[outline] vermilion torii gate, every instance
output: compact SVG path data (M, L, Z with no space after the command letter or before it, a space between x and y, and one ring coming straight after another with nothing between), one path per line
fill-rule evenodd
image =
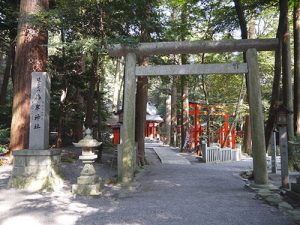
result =
M136 46L113 45L109 50L109 54L114 57L126 56L124 91L124 107L122 139L121 150L118 154L118 176L120 181L125 182L131 182L133 177L136 166L135 137L135 108L136 76L167 75L188 75L211 74L247 74L248 78L248 90L250 113L252 137L253 166L255 178L255 184L264 185L268 183L265 142L264 133L264 119L262 110L261 95L257 57L257 51L273 51L277 50L279 43L278 39L250 39L246 40L207 41L164 42L152 43L141 43ZM247 63L211 64L175 65L153 66L136 66L137 62L137 56L163 55L174 54L220 53L223 52L246 52L246 57Z

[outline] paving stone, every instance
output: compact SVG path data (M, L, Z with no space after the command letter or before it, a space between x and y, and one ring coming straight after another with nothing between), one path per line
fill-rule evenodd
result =
M282 198L281 196L277 194L272 194L274 195L268 196L265 198L264 198L267 203L268 201L268 204L276 206L280 203L282 202Z
M257 194L258 196L265 199L266 198L273 195L273 193L271 191L267 190L259 190Z
M278 208L282 211L293 210L293 208L289 203L282 201L284 202L281 202L278 204Z
M288 213L291 218L297 221L300 221L300 210L289 210Z

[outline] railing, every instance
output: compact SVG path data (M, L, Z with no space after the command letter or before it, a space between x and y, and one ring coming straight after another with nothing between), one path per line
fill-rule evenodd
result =
M218 161L220 157L219 158L220 152L218 147L208 147L207 146L206 151L202 152L204 153L203 155L205 163L206 162L213 162Z
M202 147L203 158L204 162L219 162L232 161L232 149L230 148L221 148L217 146L207 147L207 146L205 143Z
M230 148L220 148L220 161L232 161L232 149Z

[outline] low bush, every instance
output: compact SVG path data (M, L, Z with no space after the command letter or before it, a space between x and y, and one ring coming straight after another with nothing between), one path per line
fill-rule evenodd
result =
M8 128L4 128L6 129L0 129L0 145L7 145L9 143L10 133L10 129Z

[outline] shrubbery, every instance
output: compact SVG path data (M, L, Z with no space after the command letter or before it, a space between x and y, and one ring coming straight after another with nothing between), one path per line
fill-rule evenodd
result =
M8 128L4 129L0 129L0 154L3 153L5 153L7 151L9 142L10 133L10 129Z

